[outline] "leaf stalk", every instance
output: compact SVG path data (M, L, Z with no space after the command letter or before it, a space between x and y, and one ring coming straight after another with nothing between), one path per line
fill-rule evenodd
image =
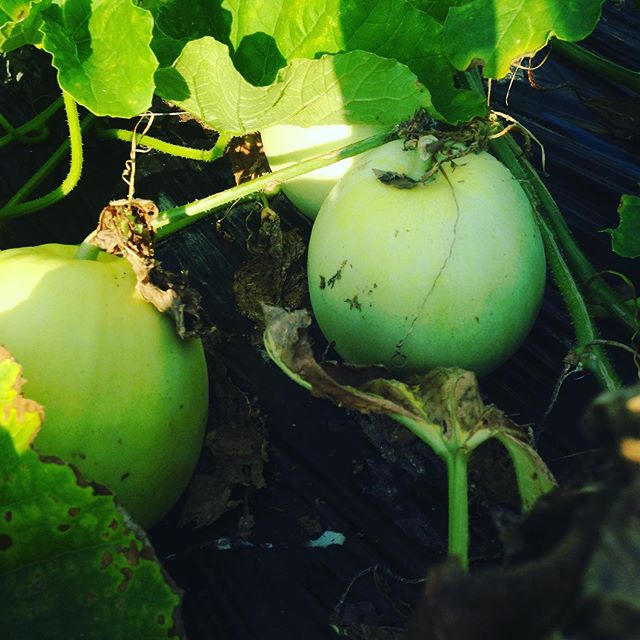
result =
M257 197L265 189L271 188L276 184L284 182L290 179L329 165L349 157L363 153L398 137L396 130L390 130L349 145L264 175L226 190L187 204L160 212L155 225L157 239L161 239L201 219L216 209L250 197Z

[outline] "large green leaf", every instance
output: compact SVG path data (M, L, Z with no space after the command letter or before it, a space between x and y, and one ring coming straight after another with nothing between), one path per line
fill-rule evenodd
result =
M138 5L149 10L152 14L154 19L153 38L151 45L161 67L168 67L177 59L187 42L206 36L210 36L225 44L229 44L228 36L231 22L231 15L221 7L221 1L213 2L209 0L144 0Z
M150 46L154 19L149 12L133 5L132 0L61 0L60 4L52 4L43 14L43 47L52 54L54 66L58 69L59 85L78 102L97 115L109 115L119 117L133 117L143 112L150 106L154 90L154 73L158 64Z
M42 408L33 401L23 398L21 368L5 349L0 346L0 638L49 640L78 638L101 640L105 638L172 638L179 633L178 607L181 597L168 582L144 533L114 501L114 497L103 487L86 482L60 460L40 458L30 446L39 431L43 416Z
M417 82L415 75L405 66L397 62L362 51L323 57L317 60L298 59L281 71L275 83L265 87L254 87L237 72L229 56L227 47L209 36L187 44L173 67L157 74L158 92L162 97L173 102L213 128L239 135L254 131L282 121L303 126L349 122L380 124L393 124L412 115L418 107L431 108L429 92Z
M115 504L113 496L79 479L70 467L58 461L43 462L31 448L19 456L8 432L0 428L0 604L0 637L8 639L36 638L48 640L78 638L101 640L105 638L177 638L177 614L180 598L174 588L169 585L145 535Z
M455 71L444 53L441 41L442 26L430 15L406 0L373 0L367 3L350 0L225 0L224 5L232 16L230 41L235 50L234 63L247 79L257 84L271 82L278 68L297 58L315 58L321 53L334 53L361 50L399 61L408 66L431 92L434 104L440 116L450 121L464 120L484 112L483 103L477 96L455 87L453 79Z
M475 0L458 7L453 7L449 10L444 26L444 42L448 56L457 69L464 70L475 61L483 61L485 77L501 78L508 74L511 64L521 57L533 54L545 46L551 36L556 36L561 40L578 41L589 35L599 20L603 0Z
M40 12L50 4L52 0L0 0L0 52L8 52L28 44L37 44L41 41L42 35L39 30L42 20Z
M152 46L163 66L169 66L189 41L208 35L229 46L234 65L248 82L256 86L266 86L274 82L280 70L298 59L314 59L326 54L365 51L402 63L412 71L433 96L432 112L439 117L455 123L485 112L482 98L471 92L457 88L453 82L456 71L447 58L440 39L442 25L429 14L417 8L407 0L377 0L367 3L350 0L227 0L213 3L202 0L168 0L164 2L144 2L156 19Z

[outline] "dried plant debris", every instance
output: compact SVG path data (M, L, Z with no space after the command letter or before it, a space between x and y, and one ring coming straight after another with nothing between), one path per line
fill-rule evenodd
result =
M388 371L380 366L363 366L317 361L309 341L308 332L311 322L310 314L305 310L289 312L283 309L264 305L266 327L264 337L265 345L272 359L286 373L316 396L328 399L341 407L358 411L363 414L378 413L396 418L407 419L423 424L427 430L442 432L446 438L455 430L469 439L480 430L490 428L507 434L515 440L528 443L530 439L529 429L516 424L495 406L484 404L475 375L471 372L454 368L439 368L421 376L412 376L404 381L392 379Z
M153 223L158 216L158 208L152 201L139 199L125 199L112 202L102 210L97 228L91 242L110 254L122 256L128 260L137 278L136 288L142 297L162 312L168 312L174 320L178 334L182 337L197 336L208 333L209 329L203 318L199 294L187 286L186 274L174 274L163 270L159 262L155 259Z
M558 491L543 498L520 525L517 536L521 546L504 567L465 574L455 562L448 562L430 573L414 617L405 630L404 640L470 640L491 639L545 640L552 638L574 638L594 640L637 639L640 626L640 453L640 387L602 395L591 407L584 422L587 430L609 445L609 472L598 486L590 486L578 491Z
M180 521L180 525L193 524L198 527L210 525L224 514L238 507L251 490L263 488L266 484L263 473L267 457L267 441L263 417L243 392L230 381L220 359L212 358L209 362L212 385L210 399L210 423L212 427L205 440L205 469L196 475L192 481Z
M296 309L306 306L308 302L308 291L306 277L306 245L304 240L295 229L283 230L277 213L270 208L266 207L250 213L246 221L250 231L247 245L251 258L239 268L235 275L233 287L237 305L241 313L254 322L260 331L264 328L262 305L267 304Z

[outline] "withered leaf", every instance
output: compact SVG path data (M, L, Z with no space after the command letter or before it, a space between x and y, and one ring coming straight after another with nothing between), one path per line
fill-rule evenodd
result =
M178 335L183 338L206 333L205 324L201 316L200 296L197 292L187 286L185 274L173 274L164 270L155 258L153 224L158 214L158 208L152 201L139 199L124 199L112 202L102 210L97 228L92 238L92 243L108 253L121 256L128 260L137 278L136 289L143 298L161 312L168 312L174 320Z

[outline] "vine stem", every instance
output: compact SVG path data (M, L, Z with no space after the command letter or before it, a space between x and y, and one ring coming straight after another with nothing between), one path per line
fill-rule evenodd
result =
M611 390L619 387L621 383L606 354L601 346L595 346L587 353L583 350L596 340L598 336L597 331L590 314L582 292L564 255L563 250L577 248L566 226L566 233L557 233L559 227L565 227L567 222L557 220L554 227L549 221L550 217L562 217L554 201L552 209L543 206L543 212L538 212L537 219L551 272L570 314L575 333L578 350L584 355L582 362L598 379L603 388ZM527 169L521 151L514 141L508 141L506 135L492 141L492 145L497 155L520 182L532 201L539 200L539 179L533 168ZM544 188L546 204L553 200ZM558 239L565 240L561 250Z
M448 487L448 555L459 559L464 569L468 570L469 556L469 520L468 497L468 452L463 448L459 447L450 451L445 460L447 469Z
M539 176L528 164L524 158L521 150L513 138L506 136L491 143L498 155L513 157L512 171L516 172L516 162L520 169L520 177L524 182L525 186L530 184L531 196L538 201L554 234L560 243L567 261L573 270L581 286L587 287L590 295L594 302L601 304L611 314L616 317L634 331L638 331L638 322L633 311L621 301L604 281L577 244L565 220L556 203Z
M163 211L159 215L155 223L156 236L159 240L197 221L216 209L248 197L295 177L329 165L340 160L362 153L397 138L398 134L394 130L390 130L349 145L259 177L231 188L185 205Z
M615 82L628 88L636 92L640 92L640 72L623 66L588 50L574 43L555 39L552 44L552 48L564 57L579 65L585 69L594 73L608 80Z
M496 155L506 164L527 190L532 201L539 203L542 212L561 246L567 261L581 285L587 287L593 302L601 304L606 310L633 331L638 331L638 322L632 310L622 302L602 278L579 247L575 239L555 201L537 173L526 159L521 149L511 136L502 136L491 141L491 146ZM475 69L463 75L470 88L480 93L485 93L478 70Z
M5 206L0 209L0 220L7 220L38 211L54 204L70 193L76 186L80 178L83 162L82 139L82 132L76 103L68 93L63 92L63 101L67 117L69 132L69 142L71 153L70 166L68 174L59 186L44 196L26 202L16 203L16 195ZM51 157L44 166L47 173L51 171Z
M580 279L580 273L596 274L595 270L578 247L558 207L539 177L518 146L507 134L493 139L490 144L495 154L508 168L523 187L532 202L541 205L537 215L538 222L551 272L573 322L580 362L594 374L604 389L620 388L620 381L602 346L592 343L598 338L597 331L586 304L584 296L574 276L574 270ZM623 307L602 281L595 290L600 294L602 304L621 318L626 317L625 322L631 321L635 329L636 323L634 318L629 318L629 310ZM481 79L477 69L464 75L471 89L484 93ZM564 254L570 256L571 263L565 260Z
M602 346L598 344L598 334L592 321L584 298L564 258L553 233L544 218L538 215L538 222L545 248L546 255L551 268L554 279L563 296L572 320L576 336L577 350L581 364L587 367L596 377L604 389L611 390L619 388L621 383Z
M13 141L17 140L28 143L33 143L38 142L44 139L48 136L48 130L45 125L48 121L63 105L63 98L59 97L40 113L26 123L18 127L13 127L4 116L0 113L0 125L6 130L6 135L0 137L0 149L6 146ZM28 134L33 131L38 131L37 135L29 136Z
M456 436L450 441L445 437L441 426L429 423L416 421L399 414L390 416L411 431L433 450L444 463L447 469L448 495L448 555L457 557L464 569L468 570L469 558L469 538L468 479L468 461L472 450L481 444L486 438L481 438L472 444L468 442L463 445Z
M173 156L200 161L209 162L214 161L222 156L231 136L226 134L220 133L214 146L210 149L197 149L167 142L151 136L145 135L135 138L138 145L147 147ZM97 132L98 137L109 139L131 142L135 134L131 131L123 129L102 129Z
M51 173L60 162L67 156L70 146L70 141L67 137L63 142L51 155L47 160L28 180L14 195L6 204L6 206L15 205L25 200ZM81 131L84 132L89 129L96 119L92 114L88 114L83 119L80 124ZM0 208L0 220L3 217Z

